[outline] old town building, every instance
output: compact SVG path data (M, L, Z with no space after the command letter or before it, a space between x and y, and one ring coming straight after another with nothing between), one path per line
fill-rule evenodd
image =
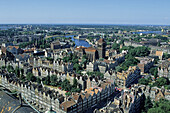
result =
M158 76L163 77L167 77L170 81L170 57L169 59L161 61L161 63L159 63L158 70Z
M133 66L133 68L131 65L127 71L117 72L116 77L116 81L115 81L118 86L123 87L130 87L130 85L135 83L140 76L140 70L137 66Z
M146 73L148 73L150 68L153 66L154 62L154 58L144 57L136 57L136 60L137 58L140 62L138 65L139 69L141 70L141 74Z

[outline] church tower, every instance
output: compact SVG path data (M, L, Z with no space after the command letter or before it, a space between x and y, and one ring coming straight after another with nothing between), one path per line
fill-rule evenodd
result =
M97 43L97 47L98 55L99 58L105 58L105 53L106 51L105 46L106 48L106 43L103 38L100 38Z

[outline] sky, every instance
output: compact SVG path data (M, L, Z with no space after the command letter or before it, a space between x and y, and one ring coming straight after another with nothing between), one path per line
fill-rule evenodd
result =
M158 25L170 25L170 0L0 0L0 24L137 24Z

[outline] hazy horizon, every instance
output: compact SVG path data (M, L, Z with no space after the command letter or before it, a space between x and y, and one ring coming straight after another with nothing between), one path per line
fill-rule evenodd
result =
M1 1L0 2L0 24L90 24L123 25L170 25L170 14L169 16L170 9L169 7L170 1L164 0L144 0L140 1L132 0L128 1L126 0L105 0L107 1L101 0L88 0L84 1L74 0L71 1L67 0L48 0L50 1L44 0L13 0L15 1L7 0L3 0Z

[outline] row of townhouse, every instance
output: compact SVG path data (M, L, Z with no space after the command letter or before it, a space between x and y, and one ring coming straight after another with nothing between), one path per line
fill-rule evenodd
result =
M169 59L163 60L158 64L158 76L161 77L167 77L170 81L170 57Z
M145 95L147 98L149 96L150 97L152 101L159 101L157 100L164 98L162 99L170 100L170 90L166 90L164 87L160 88L156 87L152 87L144 85L135 84L131 86L131 88L141 90Z
M115 88L114 89L114 84L111 84L113 83L106 81L108 82L102 83L100 87L95 87L93 88L91 87L87 89L83 92L78 94L73 94L73 95L69 97L67 101L62 103L61 105L60 103L60 108L66 112L69 113L78 113L87 112L92 108L94 108L98 106L102 102L112 95L113 95Z
M65 98L63 95L59 94L59 92L52 90L49 89L40 85L34 84L30 82L23 82L18 79L12 74L2 74L0 77L0 85L12 91L16 91L21 92L23 98L24 98L34 106L39 109L39 110L44 112L44 111L48 110L48 108L52 107L52 109L58 113L58 112L63 113L75 113L79 112L79 113L87 110L91 108L95 107L100 104L100 102L107 98L113 94L115 89L113 83L109 81L102 81L102 84L101 82L100 87L96 86L97 87L91 87L78 94L74 94L66 99Z
M23 82L14 77L14 75L10 74L2 74L4 75L0 75L0 85L11 91L16 91L20 92L23 98L24 98L34 106L39 109L39 110L43 112L48 110L51 106L52 108L52 109L58 113L62 113L65 112L61 109L59 107L62 102L64 102L65 97L58 92L50 89L46 87L42 87L42 85L34 84L30 82Z
M46 60L42 60L42 58L36 58L32 59L35 60L33 62L35 63L31 63L30 60L28 63L32 64L33 67L43 67L50 68L59 72L68 72L66 71L71 72L73 71L73 63L69 62L71 63L65 63L60 59L59 59L52 61Z
M0 64L3 66L5 66L6 64L6 66L10 65L15 69L18 65L20 69L21 67L24 71L23 74L26 75L27 73L32 71L32 67L29 63L21 61L22 62L14 61L5 61L5 60L1 58L0 60Z
M61 67L63 71L62 71L48 67L40 66L32 68L32 73L36 76L40 76L45 77L49 75L54 75L60 73L72 72L73 69L73 66L69 65L68 68L65 66ZM55 66L58 68L60 68L60 66ZM72 71L67 71L68 69ZM70 69L71 67L72 69Z

